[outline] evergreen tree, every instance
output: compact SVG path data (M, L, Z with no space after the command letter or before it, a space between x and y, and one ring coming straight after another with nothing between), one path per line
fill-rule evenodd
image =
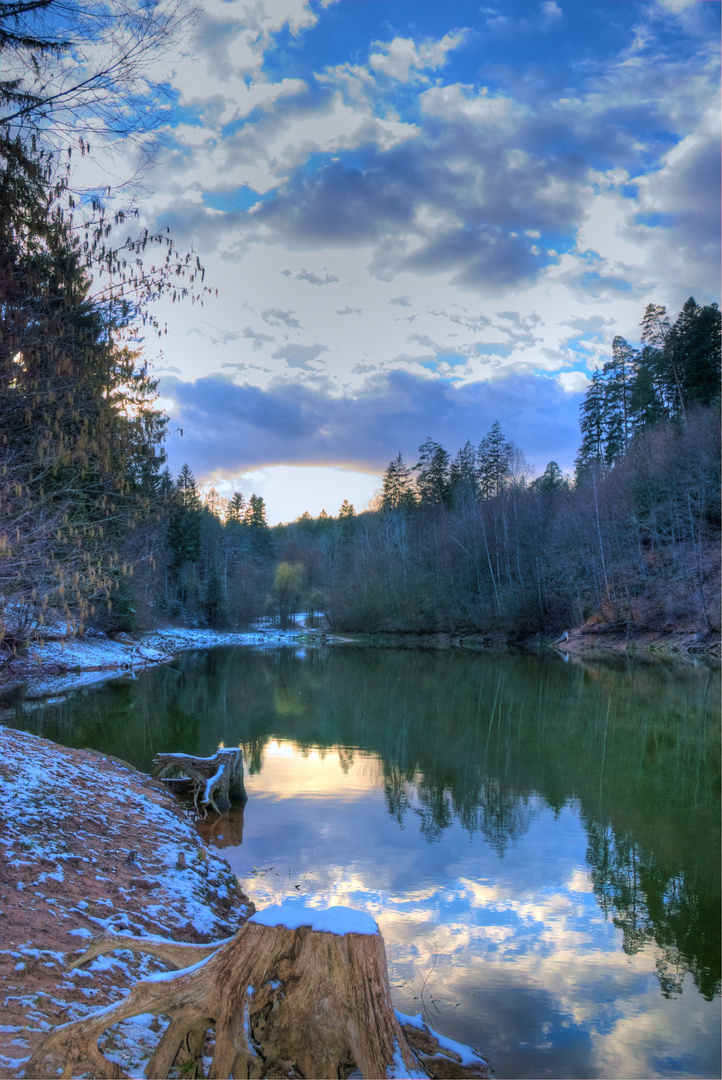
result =
M249 528L257 531L261 531L268 528L265 504L262 497L252 494L246 508L244 519L245 523Z
M580 426L582 437L582 442L575 461L576 477L578 482L583 472L590 467L598 468L603 467L606 429L605 424L606 396L603 376L599 369L595 369L585 396L585 399L580 408Z
M651 346L645 346L637 355L637 369L629 400L633 433L639 432L657 423L667 414L658 388L656 352Z
M709 404L719 400L720 394L720 311L716 304L701 308L691 296L685 303L665 342L664 354L667 370L672 372L684 406Z
M439 444L429 437L419 448L420 458L415 467L417 473L416 486L420 503L427 506L439 506L447 502L449 498L449 480L450 458L446 450Z
M451 463L449 473L450 500L456 505L465 505L476 502L479 494L479 480L477 470L477 450L469 439L459 451Z
M615 336L612 343L612 360L604 365L603 373L604 383L604 461L607 466L611 466L624 455L631 436L632 426L631 398L636 369L636 352L622 336Z
M491 499L502 493L508 485L510 477L514 449L512 444L506 440L501 431L500 425L497 419L493 424L489 432L480 443L477 458L477 472L481 499Z
M404 462L400 452L392 461L384 474L381 499L381 506L383 510L396 509L409 509L415 505L416 499L412 483L410 470Z
M633 403L636 425L642 427L655 422L661 415L686 420L687 406L712 404L720 400L720 311L716 304L700 307L691 296L685 303L675 323L671 326L664 307L648 305L642 325L642 338L645 346L641 352L638 376L633 389Z
M538 477L529 484L529 489L548 496L563 490L568 490L569 485L556 461L550 461L547 465L542 475Z
M246 508L244 497L240 491L235 491L230 501L227 512L226 521L228 523L240 524L244 520Z
M273 553L273 541L270 529L267 522L265 504L262 497L252 494L246 507L244 523L248 531L248 538L250 550L253 557L262 562L266 561Z
M176 483L175 496L175 506L170 516L168 527L168 539L171 568L177 573L185 563L196 563L201 555L201 530L202 508L194 476L186 462L182 467Z
M343 544L349 544L353 536L355 529L356 512L354 506L345 498L339 510L340 537Z

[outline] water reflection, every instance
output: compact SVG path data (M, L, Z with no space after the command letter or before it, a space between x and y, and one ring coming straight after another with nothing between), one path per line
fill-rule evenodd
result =
M13 722L71 745L95 745L148 768L154 752L171 749L210 755L220 741L244 746L249 774L246 813L210 828L259 906L289 895L364 908L377 918L386 937L397 1001L407 1012L423 1006L454 1037L478 1043L491 1055L500 1076L719 1076L719 901L719 678L707 670L581 666L525 657L494 657L344 650L310 652L223 650L184 656L177 673L166 668L47 708L17 712Z

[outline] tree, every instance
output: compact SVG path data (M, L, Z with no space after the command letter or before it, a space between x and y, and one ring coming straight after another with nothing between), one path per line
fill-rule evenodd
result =
M249 548L253 557L262 562L269 558L273 550L273 542L270 529L267 523L265 503L262 497L252 494L246 507L244 523L248 531Z
M561 469L556 461L550 461L547 465L542 475L538 477L529 484L529 490L537 491L545 495L551 495L558 491L567 490L569 486L562 473Z
M185 563L196 563L201 555L201 504L194 476L186 462L182 467L176 483L175 498L175 507L170 517L168 527L168 542L171 555L171 567L177 573Z
M266 510L264 501L262 497L252 494L246 508L244 520L246 525L251 529L261 531L268 528L266 517Z
M477 460L477 468L481 498L488 499L498 496L507 486L509 479L513 454L513 446L503 437L498 419L479 445Z
M345 545L351 543L355 529L356 514L354 506L345 498L339 510L339 527L341 543Z
M664 352L667 368L673 373L685 408L694 405L704 405L719 401L720 395L720 311L716 304L701 308L691 296L685 303L675 323L666 338Z
M243 496L240 491L235 491L229 503L226 516L226 523L240 524L244 520L246 508L246 504Z
M453 504L462 506L475 503L479 494L479 480L477 470L477 452L475 446L468 439L450 464L449 475L449 486L450 498Z
M411 508L417 503L413 488L410 471L404 462L400 451L396 458L392 460L384 474L381 499L381 508L385 510L394 509L406 510Z
M606 466L610 466L624 455L630 440L632 427L631 397L635 374L637 353L622 336L615 336L612 343L612 360L605 364L603 370L604 384L604 458Z
M420 457L419 461L414 468L417 472L416 485L420 503L426 506L441 506L449 500L449 478L450 458L446 450L439 444L429 437L419 448Z
M3 54L3 76L0 80L0 127L6 132L34 131L57 145L60 137L72 133L75 143L82 131L83 136L125 138L146 134L159 124L167 94L161 63L194 16L186 4L175 0L146 5L117 0L111 5L98 0L64 3L53 0L17 0L0 3L0 50Z
M582 441L575 463L577 482L587 469L591 467L597 469L603 467L606 429L605 424L605 390L603 374L596 368L588 386L584 401L580 407L580 426Z

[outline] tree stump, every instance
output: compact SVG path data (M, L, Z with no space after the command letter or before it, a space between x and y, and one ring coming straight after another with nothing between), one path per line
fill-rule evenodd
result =
M181 785L190 786L195 808L203 811L203 817L207 816L209 806L218 814L230 809L232 802L243 803L247 801L243 775L243 754L241 748L220 748L213 757L203 758L177 753L157 754L154 759L152 777L163 780L173 790L182 791ZM165 775L172 770L177 770L187 775L180 782Z
M209 1029L215 1029L215 1043L208 1078L345 1078L358 1069L365 1078L490 1077L489 1065L474 1051L439 1037L418 1018L395 1013L391 1003L384 943L373 918L345 907L318 910L283 904L254 914L231 939L213 946L183 945L158 938L141 939L122 934L97 938L74 966L112 949L152 952L174 967L190 963L183 971L160 973L135 984L127 998L86 1017L51 1030L29 1062L26 1073L29 1077L71 1076L89 1073L100 1080L120 1080L127 1075L99 1051L97 1043L103 1032L120 1021L145 1012L172 1017L145 1070L148 1078L167 1078L172 1067L181 1067L185 1076L203 1076L201 1054Z

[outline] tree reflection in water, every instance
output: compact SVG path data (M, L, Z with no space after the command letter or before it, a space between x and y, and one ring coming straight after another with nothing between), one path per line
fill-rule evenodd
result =
M401 824L418 814L421 833L434 844L454 822L483 837L500 857L530 828L538 798L558 813L567 804L577 808L588 836L588 860L594 893L603 913L621 929L623 948L630 956L652 942L660 949L656 972L664 996L679 994L688 971L707 1000L720 991L719 756L719 675L705 668L653 665L561 664L557 658L345 648L310 650L301 659L290 650L219 649L183 655L176 671L160 668L131 683L120 682L32 710L19 702L4 721L74 746L96 746L147 769L158 749L210 755L220 742L244 747L248 774L258 774L269 739L291 740L302 750L333 748L349 769L355 748L380 756L387 811Z

